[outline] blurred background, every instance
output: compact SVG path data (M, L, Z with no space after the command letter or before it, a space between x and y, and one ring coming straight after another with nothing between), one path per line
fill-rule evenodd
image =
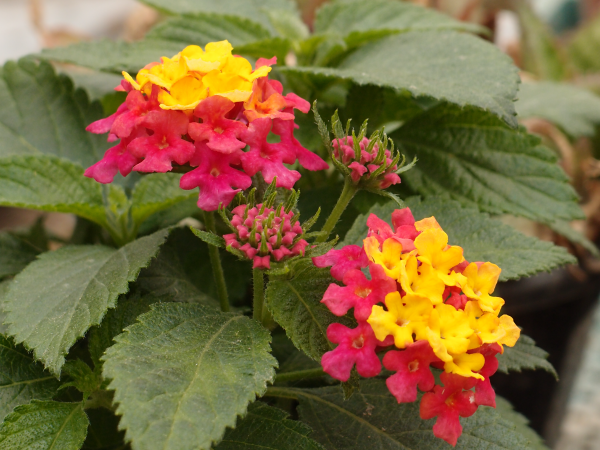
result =
M586 130L570 128L568 122L560 123L549 119L553 109L561 108L560 98L548 99L543 96L543 82L555 82L582 87L600 95L600 0L410 0L424 7L433 8L459 19L484 25L492 31L486 38L509 55L522 70L521 77L524 82L538 82L524 87L520 95L521 110L529 108L529 118L521 122L530 132L540 135L547 145L555 149L580 196L587 220L570 224L598 245L600 240L600 96L580 107L587 111L572 110L573 115L586 115L590 123ZM584 246L575 244L547 228L534 223L507 217L506 221L523 231L565 246L578 257L580 264L557 272L499 286L500 294L506 298L511 314L549 355L560 375L558 384L549 374L541 372L494 376L495 389L514 403L516 409L525 414L550 447L562 450L600 450L600 315L597 306L600 289L600 260ZM135 41L162 19L159 13L134 0L0 0L0 64L46 48L67 45L75 42L105 38ZM17 229L30 226L38 221L60 242L70 236L76 223L71 216L60 214L47 214L11 208L0 208L0 229ZM315 10L327 0L297 0L305 21L311 26Z

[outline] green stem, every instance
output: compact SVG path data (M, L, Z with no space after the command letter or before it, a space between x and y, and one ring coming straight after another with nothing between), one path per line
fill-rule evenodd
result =
M313 378L319 378L324 376L325 374L322 368L317 368L313 369L309 369L297 371L280 373L276 375L275 382L283 382L296 381L304 379Z
M226 312L230 311L227 289L223 269L222 267L218 248L212 245L208 245L209 253L213 274L222 311ZM216 234L216 229L214 216L214 212L210 211L204 211L204 223L206 230L215 234Z
M268 387L266 392L263 397L285 398L299 400L299 394L300 390L294 388L278 387Z
M316 242L325 242L328 238L341 216L344 211L358 190L358 187L354 184L350 178L346 178L344 186L339 198L335 206L322 229L325 233L323 235L316 239Z
M253 306L253 318L263 324L264 291L264 274L262 269L253 269L253 289L254 293Z

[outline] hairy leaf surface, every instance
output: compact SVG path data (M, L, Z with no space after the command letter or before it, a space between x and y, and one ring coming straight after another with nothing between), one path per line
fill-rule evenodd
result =
M117 296L128 291L130 282L135 280L141 268L147 266L165 240L169 231L163 230L149 236L143 237L119 249L100 246L68 246L42 255L25 269L13 280L5 297L3 307L7 315L8 330L18 343L23 342L50 371L58 375L69 349L91 326L99 324L108 309L116 307Z
M435 420L421 420L419 416L419 402L399 404L389 392L384 380L374 379L361 382L360 392L356 392L349 400L345 400L339 386L311 389L281 388L270 388L269 395L299 399L300 404L298 410L301 420L309 424L313 429L312 437L329 449L342 450L432 450L453 448L444 441L434 436L432 430ZM506 450L528 449L527 440L515 430L515 425L502 418L493 408L479 407L478 411L470 418L462 419L463 432L455 448L463 450L471 449Z
M307 258L295 265L289 276L280 278L274 278L269 282L266 292L267 305L277 323L282 326L296 347L302 350L313 359L319 361L324 353L333 349L334 345L327 339L326 334L327 327L334 322L340 322L351 327L352 321L347 318L340 318L335 316L320 302L326 289L335 281L330 275L328 268L324 269L315 268L311 260Z
M524 369L544 369L558 379L558 376L553 366L547 359L548 353L535 345L535 341L528 336L522 334L514 347L510 347L504 346L504 353L497 355L499 366L498 371L505 373L512 371L520 372Z
M392 137L410 161L415 155L419 160L415 167L402 175L403 181L414 191L424 196L447 194L464 204L474 204L481 210L495 214L509 213L548 223L557 219L574 219L583 217L574 189L569 185L567 176L557 164L556 154L541 145L538 138L528 134L523 130L513 130L496 117L471 108L460 109L447 105L440 105L404 124Z
M276 408L268 406L261 402L255 402L249 406L247 416L239 419L235 429L229 429L220 443L216 446L214 450L253 450L257 448L268 450L325 450L322 446L310 438L311 428L301 422L287 419L288 414Z
M162 303L138 318L139 323L133 325L115 339L118 343L108 349L104 358L104 374L113 380L109 387L115 390L115 401L119 403L118 413L122 415L121 426L127 430L126 439L132 441L134 450L209 450L212 444L222 438L226 427L234 427L238 415L245 414L248 403L265 392L267 382L273 380L276 361L270 354L270 333L256 322L244 316L220 312L213 308L196 304Z
M20 345L15 346L10 339L0 335L0 421L17 406L27 403L33 399L42 400L50 400L57 392L60 383L53 375L46 371L41 363L35 362L32 356Z
M0 427L0 450L79 450L85 439L89 422L81 403L63 403L48 401L33 401L32 403L16 407L14 412L7 416Z
M422 200L417 197L412 197L405 200L406 205L410 207L416 220L434 216L448 235L450 244L463 247L465 258L469 261L491 261L502 269L500 277L502 281L530 276L541 271L549 271L559 266L576 262L575 258L563 248L536 238L524 235L513 228L494 219L472 207L464 207L457 202L447 198L433 197ZM358 216L342 244L346 245L353 244L362 245L362 240L366 237L368 229L366 223L370 214L374 214L391 224L391 213L398 208L396 202L391 201L381 205L374 205L368 213Z
M86 168L101 158L108 147L105 137L94 135L85 131L86 125L104 116L100 103L90 103L84 91L73 89L73 84L66 76L58 76L50 64L43 62L38 64L30 60L23 59L18 62L7 62L0 70L0 158L12 155L33 155L46 154L66 158Z
M17 274L28 264L35 259L36 255L40 253L41 249L36 248L30 243L16 235L8 233L0 233L0 279Z
M335 68L305 67L281 68L282 71L350 80L357 84L375 85L409 92L414 96L446 101L459 106L472 105L491 112L512 125L516 125L513 100L516 96L519 80L516 69L508 57L488 43L474 36L451 31L422 31L390 36L363 46L345 59Z

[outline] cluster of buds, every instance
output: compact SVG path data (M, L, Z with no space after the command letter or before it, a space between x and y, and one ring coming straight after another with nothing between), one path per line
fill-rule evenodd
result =
M367 120L363 123L357 136L354 129L350 135L350 119L346 125L346 130L342 128L337 112L332 117L331 122L334 139L330 141L330 135L329 131L317 112L315 103L313 109L322 139L329 152L333 163L340 172L351 179L352 183L363 189L377 193L384 189L401 182L399 174L408 170L414 166L416 160L406 166L406 159L399 151L395 150L393 141L381 130L377 130L368 138L366 137L367 127Z
M373 377L380 373L382 364L376 352L388 350L383 357L383 367L396 373L387 379L386 384L399 403L417 401L417 387L425 393L421 399L420 414L423 419L438 418L433 429L435 435L454 445L462 432L459 417L471 416L479 405L495 406L495 395L489 379L498 369L497 353L503 352L503 345L514 346L521 332L508 315L498 315L505 300L492 296L501 270L493 263L469 263L464 259L462 247L448 245L448 237L433 216L416 222L408 207L392 213L392 226L372 214L367 220L369 231L363 246L351 245L312 259L317 267L331 267L331 275L345 285L331 284L321 300L334 315L343 316L352 308L359 327L352 329L338 323L331 324L327 331L328 339L339 346L323 355L322 364L324 371L340 381L348 381L353 366L362 377ZM436 386L431 366L444 370L441 377L442 386ZM363 272L368 267L369 279Z
M301 174L284 166L297 162L307 170L324 170L329 165L319 157L302 146L294 137L295 122L294 109L307 113L310 107L309 103L292 93L282 96L283 87L278 81L267 78L276 59L258 59L254 71L249 61L232 53L233 48L227 40L207 44L204 51L200 46L189 46L172 58L163 57L160 62L151 63L139 72L135 79L123 71L124 79L116 89L128 92L126 100L113 115L88 125L87 130L93 133L109 133L108 142L120 141L109 149L101 160L86 170L85 175L103 183L110 183L118 171L125 177L132 171L147 172L168 172L173 170L173 163L190 169L180 180L181 189L200 188L198 206L205 211L215 211L221 204L228 205L238 192L251 186L251 177L260 172L268 184L277 176L278 187L291 189ZM266 142L270 132L280 137L278 143Z
M309 229L316 220L318 215L311 219L301 226L299 222L299 214L293 211L297 202L299 193L292 189L286 202L274 207L274 203L277 195L275 191L276 179L265 194L263 203L254 205L255 188L250 193L246 199L241 194L237 197L244 202L231 210L232 218L228 217L224 209L219 210L223 219L233 232L223 236L227 250L241 257L253 260L253 269L271 269L271 256L278 262L297 256L303 256L308 243L305 238Z

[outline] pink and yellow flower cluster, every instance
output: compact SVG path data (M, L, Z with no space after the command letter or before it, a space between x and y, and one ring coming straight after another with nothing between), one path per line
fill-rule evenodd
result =
M331 324L327 331L328 340L339 345L322 357L323 370L335 378L347 382L353 366L362 377L373 377L380 373L382 364L376 353L393 347L383 356L383 367L396 373L387 379L387 387L399 402L411 402L417 400L417 387L426 393L421 400L421 418L439 417L433 429L435 435L454 445L463 430L458 418L471 416L479 405L495 406L495 395L488 378L497 370L498 364L495 354L503 352L503 345L514 346L521 332L510 316L498 314L505 300L492 295L500 274L500 268L489 262L479 263L466 261L461 247L448 245L448 236L433 217L416 222L408 207L392 213L392 227L373 214L367 220L369 231L363 246L350 245L312 259L318 267L331 266L331 275L344 285L330 284L322 300L333 314L343 317L351 308L359 325L352 330L339 323ZM436 386L430 366L444 370L440 378L444 386Z
M291 189L301 174L284 166L297 162L307 170L324 170L329 165L318 156L302 146L294 137L295 122L294 109L307 113L310 107L308 102L291 92L284 96L282 84L267 77L276 59L258 59L255 70L246 59L232 54L233 49L228 41L208 43L204 49L193 44L171 58L164 57L141 70L134 80L127 72L123 73L125 79L117 89L128 92L126 100L113 115L88 125L87 130L94 133L109 133L108 142L120 141L107 151L102 160L87 169L85 175L103 183L110 183L118 171L125 177L132 171L147 172L170 172L174 164L190 166L190 171L181 178L180 185L182 189L200 188L198 207L208 211L216 210L220 204L227 206L239 191L249 188L252 183L251 177L260 172L268 184L277 176L277 186ZM270 133L278 136L278 143L267 142Z

